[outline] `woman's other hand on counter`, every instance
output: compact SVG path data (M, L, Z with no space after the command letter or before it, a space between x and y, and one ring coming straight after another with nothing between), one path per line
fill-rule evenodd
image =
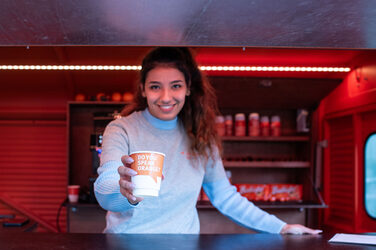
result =
M299 224L286 224L282 229L280 233L283 234L317 234L322 233L322 230L312 229Z
M137 175L137 173L135 170L131 169L131 164L134 160L129 156L127 155L123 155L125 156L122 156L121 160L124 165L125 166L121 166L118 168L118 172L120 176L119 184L120 186L120 191L123 196L126 197L131 204L134 205L138 203L143 200L143 198L134 196L133 195L134 184L132 184L131 179L131 177Z

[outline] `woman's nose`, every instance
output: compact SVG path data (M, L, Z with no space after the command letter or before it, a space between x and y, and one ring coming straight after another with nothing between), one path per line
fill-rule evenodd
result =
M161 97L162 98L160 98L162 102L167 103L171 101L171 94L169 90L168 89L164 89L162 92Z

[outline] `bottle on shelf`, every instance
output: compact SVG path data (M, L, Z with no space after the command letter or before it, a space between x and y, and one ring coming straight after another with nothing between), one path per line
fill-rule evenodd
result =
M272 116L271 121L271 126L270 124L271 130L271 135L274 136L280 136L281 134L281 121L279 116L275 115L276 116Z
M251 113L249 114L248 125L248 135L251 136L259 136L260 134L259 113Z
M232 136L233 134L233 119L232 115L226 115L225 118L225 135L228 136Z
M216 120L215 120L217 132L219 136L224 136L225 134L225 120L223 116L222 115L218 115L217 117L216 115Z
M235 136L245 136L246 134L246 127L245 114L243 113L237 113L235 116Z
M261 126L261 135L264 136L269 136L270 134L270 130L269 117L267 116L262 116L261 119L260 128Z

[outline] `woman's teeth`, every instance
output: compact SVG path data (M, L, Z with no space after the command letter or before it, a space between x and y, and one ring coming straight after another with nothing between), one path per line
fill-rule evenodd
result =
M172 105L164 105L159 107L163 110L169 110L174 106Z

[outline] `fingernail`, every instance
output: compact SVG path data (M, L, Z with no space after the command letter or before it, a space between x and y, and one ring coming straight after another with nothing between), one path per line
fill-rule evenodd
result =
M132 183L131 182L130 186L132 190L135 189L135 185Z
M132 200L135 201L136 201L136 197L132 196Z
M131 169L129 170L129 174L133 176L138 174L137 173L135 170Z
M130 163L129 164L134 162L133 158L129 157L130 158L126 158L125 161L126 163Z

